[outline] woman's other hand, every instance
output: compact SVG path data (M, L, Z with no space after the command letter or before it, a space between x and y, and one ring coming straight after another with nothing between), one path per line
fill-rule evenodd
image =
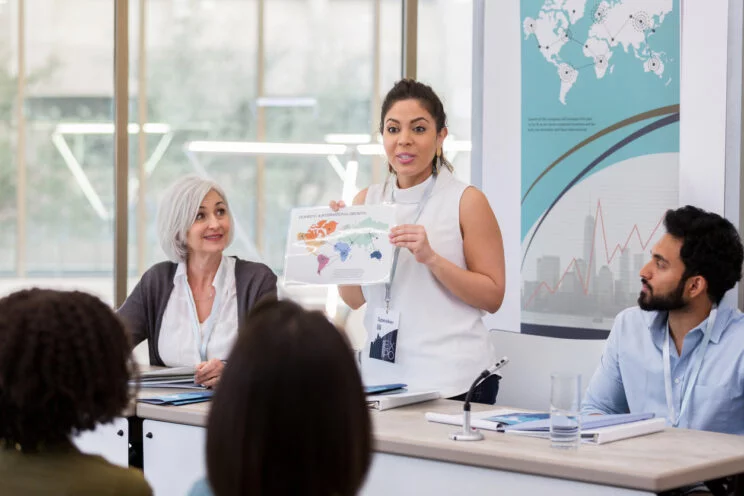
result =
M197 365L195 369L194 383L202 385L212 388L216 386L224 369L224 363L218 359L214 358L204 362L202 362Z
M421 225L407 224L403 224L392 228L389 235L390 243L397 247L406 248L414 255L417 262L422 263L428 266L435 262L437 255L430 246L425 228Z

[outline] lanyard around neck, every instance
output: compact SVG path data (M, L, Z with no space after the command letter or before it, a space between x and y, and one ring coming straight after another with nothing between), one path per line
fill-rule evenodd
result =
M202 362L207 360L207 346L218 317L221 301L221 290L215 287L215 296L210 314L204 324L204 334L202 338L201 327L199 321L195 303L190 287L186 280L186 287L189 295L188 304L190 310L194 340Z
M385 286L386 291L385 295L386 311L389 311L391 296L391 289L396 272L399 257L400 247L396 247L394 252L389 282ZM437 175L432 175L432 178L425 190L414 217L412 224L416 224L417 223L426 204L433 193L433 189L437 179ZM391 189L391 201L395 204L395 186L393 185Z
M667 320L665 340L663 346L663 358L666 400L667 404L669 421L673 427L677 427L682 416L687 406L702 365L703 358L707 347L710 340L713 326L714 326L717 314L717 308L713 307L708 317L707 325L702 338L702 342L698 346L694 356L679 412L675 411L672 388L671 369L670 346L670 332Z

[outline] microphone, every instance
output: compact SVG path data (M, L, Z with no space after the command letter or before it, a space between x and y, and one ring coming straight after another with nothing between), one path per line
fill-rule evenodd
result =
M471 427L471 407L470 402L475 388L484 380L500 369L509 362L509 358L504 355L500 360L490 367L479 374L479 375L472 384L465 398L463 409L463 429L450 435L450 439L457 441L478 441L484 439L484 436L478 429Z

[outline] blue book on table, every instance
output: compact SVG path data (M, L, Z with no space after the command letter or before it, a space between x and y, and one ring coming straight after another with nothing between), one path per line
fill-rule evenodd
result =
M403 392L407 385L408 384L404 384L397 383L393 384L373 385L364 386L365 394L370 395L388 393L394 393Z
M196 392L172 393L144 398L138 398L138 402L156 405L167 406L178 406L202 402L208 401L213 397L214 392L210 390L206 391Z
M501 415L496 415L482 419L488 421L500 424L501 426L514 425L537 420L549 419L549 413L515 412L507 414Z

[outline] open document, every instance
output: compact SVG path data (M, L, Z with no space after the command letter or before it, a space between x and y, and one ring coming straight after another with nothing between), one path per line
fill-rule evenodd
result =
M581 415L581 437L583 442L600 444L648 434L664 430L667 421L663 418L655 418L654 413L631 413L627 414L601 415ZM546 419L505 426L503 430L508 434L518 434L546 438L550 438L550 418Z
M284 277L286 284L349 285L384 283L388 281L392 264L393 248L389 241L389 232L395 223L395 207L391 205L357 205L343 208L336 212L326 207L292 209L285 259Z
M665 418L655 418L652 413L582 416L582 427L581 432L582 442L596 444L602 444L628 438L654 433L664 430L666 423ZM474 428L504 432L508 434L523 435L548 439L550 435L549 428L550 422L548 413L523 412L501 408L497 409L472 413L471 424ZM462 426L463 418L462 414L445 414L434 412L428 412L424 415L428 421Z
M583 443L599 444L603 444L624 439L650 434L657 432L663 431L666 426L666 420L660 417L658 418L649 418L645 420L639 420L626 423L608 425L601 427L589 427L581 429L581 438ZM505 428L506 434L513 434L524 435L549 439L550 435L549 430L522 430Z

